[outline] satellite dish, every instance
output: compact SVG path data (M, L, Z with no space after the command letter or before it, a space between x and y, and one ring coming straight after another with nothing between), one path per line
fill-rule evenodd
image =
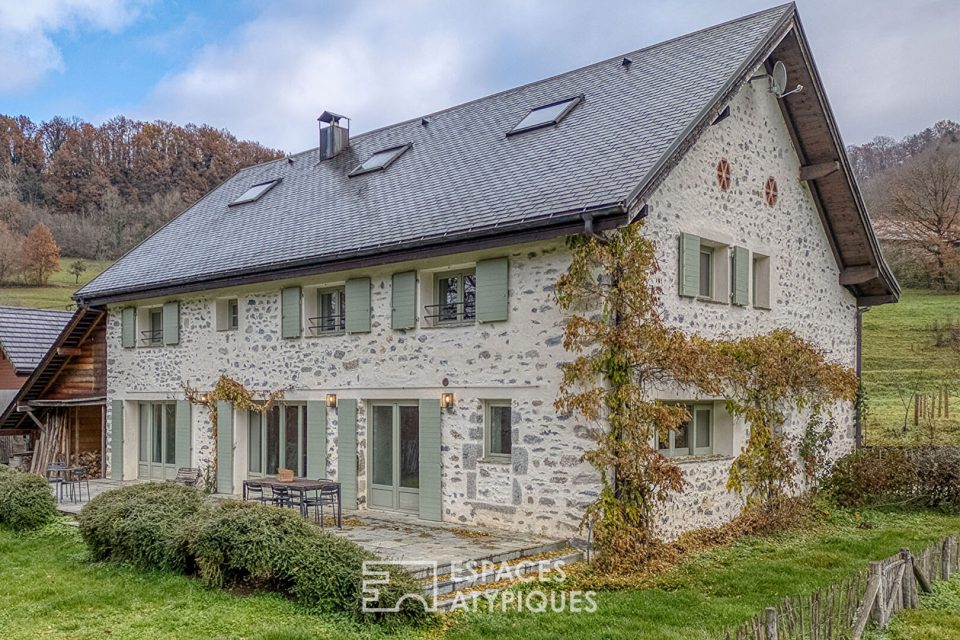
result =
M782 96L786 90L787 82L787 73L785 65L780 61L776 61L774 64L771 77L771 92L775 93L778 96Z

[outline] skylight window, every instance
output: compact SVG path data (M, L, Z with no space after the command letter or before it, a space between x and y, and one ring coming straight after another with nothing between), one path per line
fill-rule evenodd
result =
M270 181L256 184L250 187L237 198L229 204L231 206L238 205L257 201L272 188L281 181L279 179L275 179Z
M577 96L532 109L507 135L512 135L521 132L557 124L582 100L582 96Z
M412 145L406 144L376 152L365 161L354 169L349 175L355 176L379 170L384 170L405 152Z

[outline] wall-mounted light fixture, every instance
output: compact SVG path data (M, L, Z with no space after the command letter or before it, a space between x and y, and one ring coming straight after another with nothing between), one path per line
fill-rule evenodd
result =
M208 401L208 395L205 393L199 395L198 399L200 403L206 404Z
M452 409L454 406L454 394L451 392L443 392L441 395L441 408L446 409Z
M326 406L329 408L337 408L337 394L326 394Z

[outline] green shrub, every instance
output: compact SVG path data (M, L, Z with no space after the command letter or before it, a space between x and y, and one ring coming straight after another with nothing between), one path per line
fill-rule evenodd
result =
M188 548L188 536L192 518L200 511L205 498L197 489L169 483L145 483L121 488L98 495L85 506L79 516L81 534L95 559L121 562L148 569L165 569L186 573L193 567Z
M840 505L853 507L889 504L906 504L960 511L960 447L948 446L919 446L915 447L875 447L856 451L839 459L825 485Z
M34 474L15 471L3 466L0 470L0 523L15 530L35 529L52 520L57 515L56 504L47 480Z
M357 619L375 619L362 611L362 565L365 560L377 560L376 556L349 540L321 531L292 511L250 503L228 501L207 510L198 518L190 545L201 579L209 585L221 587L243 586L280 592L290 596L302 605L324 612L345 613ZM419 593L420 585L406 572L392 572L391 581L381 592L380 602L392 603L405 593ZM416 622L427 618L421 603L408 599L403 602L400 613L376 617L380 621L396 623Z

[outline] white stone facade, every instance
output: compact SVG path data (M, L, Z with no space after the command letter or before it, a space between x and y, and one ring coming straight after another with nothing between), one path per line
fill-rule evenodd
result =
M596 497L600 479L581 456L592 446L587 427L577 419L558 416L553 407L560 381L558 365L571 357L560 344L564 320L555 302L554 284L570 261L562 239L452 257L178 297L181 312L179 345L128 349L121 347L120 307L111 307L108 323L108 400L125 400L124 477L136 477L136 402L182 398L182 384L208 389L224 373L257 390L287 389L288 401L322 400L327 392L358 400L358 493L361 507L365 506L367 478L367 402L439 397L443 390L455 393L455 409L442 411L442 508L445 521L514 528L558 536L577 535L583 507ZM709 337L747 335L786 326L826 350L832 359L853 367L856 347L854 297L838 284L838 268L808 189L798 179L799 162L776 102L763 83L747 84L731 102L731 116L707 130L649 201L646 233L657 242L666 317L673 324ZM507 255L510 259L509 318L506 322L397 331L390 328L392 273L462 267L482 258ZM683 298L677 294L678 233L692 233L722 245L737 245L770 257L771 287L770 310ZM685 529L720 524L735 515L741 501L724 490L728 466L744 441L744 427L723 414L721 402L715 404L714 456L681 462L689 490L671 501L661 520L662 532L669 537ZM338 283L358 275L372 278L372 324L371 333L292 339L281 338L280 289L291 284L307 287ZM513 409L513 463L483 460L483 400L511 400ZM193 409L193 458L197 467L208 466L213 452L208 416ZM216 331L216 299L238 297L241 320L237 331ZM245 416L236 416L235 487L245 476ZM841 407L836 414L842 428L833 442L838 453L851 447L853 408ZM328 476L337 476L337 413L327 414ZM715 167L721 156L730 160L733 183L726 193L717 186ZM769 208L763 201L763 184L768 175L779 183L779 203ZM797 434L804 421L798 417L787 428Z

